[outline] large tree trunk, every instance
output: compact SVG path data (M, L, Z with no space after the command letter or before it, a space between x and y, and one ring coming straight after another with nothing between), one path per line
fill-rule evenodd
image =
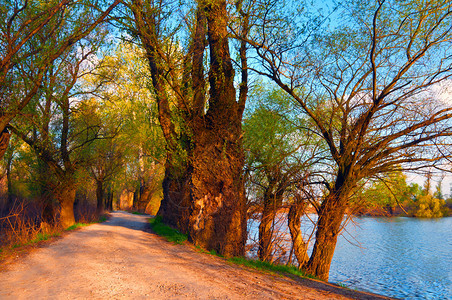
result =
M239 138L240 134L240 124L236 124L235 128L231 126L220 128L205 129L204 131L195 131L196 143L192 159L193 165L191 200L189 228L189 238L196 245L209 249L214 249L219 253L228 257L243 255L246 235L246 219L244 185L242 177L242 171L244 159Z
M299 268L303 268L309 259L307 245L303 238L301 228L301 217L304 215L307 204L301 201L297 201L296 203L291 204L288 215L288 225L292 241L293 247L293 251L298 262Z
M164 222L179 229L182 233L188 233L188 229L191 197L190 181L191 173L187 167L174 167L168 159L166 166L164 179L162 184L163 190L163 198L159 210L157 214L163 217Z
M331 262L332 261L338 237L340 233L342 222L346 207L346 197L337 193L333 192L324 200L321 207L317 226L316 239L310 259L307 265L307 272L322 280L328 281Z
M226 2L222 0L200 1L199 4L206 15L207 21L207 33L210 52L210 70L209 74L210 90L209 108L206 115L195 119L193 123L192 131L194 139L194 145L192 154L188 161L192 164L193 172L191 178L191 200L189 226L189 238L196 245L214 250L227 257L243 255L246 236L246 215L244 185L242 174L244 163L244 158L241 140L242 134L241 124L242 112L241 108L236 101L236 92L234 86L234 72L230 58L227 27L228 23L228 16L226 8Z
M67 228L75 224L74 209L74 205L76 192L76 188L71 185L66 185L61 187L61 190L55 193L57 199L60 204L61 209L60 210L60 223L63 228Z
M234 87L234 72L230 57L227 27L229 22L225 0L215 0L213 1L199 1L199 5L206 15L207 21L207 33L210 52L210 70L209 75L210 91L209 107L206 116L193 119L192 133L194 140L193 151L187 162L192 164L190 213L189 222L189 239L196 245L214 250L227 257L243 255L246 236L246 215L244 185L242 175L244 163L244 158L241 140L242 134L241 123L243 107L236 100L236 91Z
M271 204L268 205L265 200L260 224L259 227L259 241L258 256L261 261L272 261L273 238L273 234L275 214Z
M244 158L241 142L242 133L241 121L245 100L237 102L234 84L234 73L229 51L228 16L225 0L199 1L196 30L198 39L194 42L189 55L193 54L192 72L183 72L192 76L192 81L188 80L186 88L191 85L194 90L195 100L184 93L175 93L177 99L169 99L166 77L172 74L177 77L171 68L165 70L165 55L161 50L164 37L159 36L157 20L158 9L147 6L140 0L134 0L130 6L134 14L136 27L147 53L153 86L158 104L159 120L167 145L168 152L163 187L164 198L161 204L158 214L162 216L165 223L175 226L181 231L189 234L189 239L195 244L228 256L243 255L246 235L246 225L244 183L242 177ZM205 33L206 23L210 57L209 89L210 95L207 114L205 112L205 88L203 70L203 56L205 44ZM178 110L176 119L170 103L175 103ZM174 122L177 118L180 122L176 126ZM183 87L172 87L180 91Z

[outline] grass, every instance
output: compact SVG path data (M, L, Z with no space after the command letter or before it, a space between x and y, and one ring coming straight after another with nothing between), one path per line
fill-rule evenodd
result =
M266 262L255 260L247 259L243 257L234 257L227 260L233 264L242 265L254 269L264 271L281 274L287 274L305 278L309 278L316 279L315 277L307 274L301 270L294 266L278 265L273 264ZM149 221L151 228L156 234L166 238L167 241L172 242L176 244L181 244L187 240L187 235L183 234L167 225L163 224L160 215L150 219ZM208 251L199 246L194 247L201 253L209 254L214 256L223 257L214 250Z
M294 266L278 265L272 264L268 262L264 262L259 260L248 259L243 257L234 257L226 260L234 264L240 265L254 269L267 272L289 275L293 275L299 277L305 278L318 279L311 275L307 274L301 270ZM201 253L213 255L219 257L224 258L224 256L218 253L214 250L208 251L199 246L194 247Z
M155 218L151 218L149 221L152 231L158 235L164 237L167 241L172 242L176 244L183 244L187 239L187 235L183 234L167 225L163 224L160 216L156 216Z
M216 250L212 249L211 251L207 252L208 254L216 256L221 257L223 258L224 256L216 252Z
M274 273L295 275L299 277L316 279L315 277L307 274L301 270L294 266L278 265L272 264L268 262L265 262L258 260L247 259L243 257L234 257L227 260L230 262L238 265L242 265L253 269L270 272Z
M65 231L70 231L79 228L84 227L89 225L98 223L102 223L106 221L107 221L107 215L103 214L104 215L101 215L97 221L90 222L86 223L76 223L73 225L65 229Z
M46 241L54 237L61 236L62 232L61 229L54 228L51 233L39 232L33 234L27 238L9 245L6 245L0 248L0 259L4 259L9 256L13 256L17 253L25 251L26 246L28 246L39 243L39 242ZM64 231L71 231L83 227L87 226L91 224L104 222L108 219L106 215L100 216L98 221L94 222L86 223L77 223L65 229Z
M147 214L143 213L137 211L133 211L130 213L137 215L145 215Z
M52 237L57 237L61 235L61 233L57 232L49 234L43 233L38 233L34 239L30 240L29 244L31 244L38 243L38 242L47 240Z
M76 223L72 225L65 229L65 231L69 231L74 230L78 228L84 227L89 225L93 223Z

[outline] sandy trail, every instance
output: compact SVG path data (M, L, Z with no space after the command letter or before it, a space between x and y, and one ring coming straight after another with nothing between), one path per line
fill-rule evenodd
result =
M345 299L349 298L364 299L377 299L377 296L342 289L323 283L306 280L295 280L251 271L238 266L228 264L225 260L209 255L196 252L192 247L185 245L174 245L151 233L144 231L147 225L147 217L123 212L114 212L110 220L104 223L92 225L74 232L31 253L20 260L8 266L6 271L0 272L0 299Z

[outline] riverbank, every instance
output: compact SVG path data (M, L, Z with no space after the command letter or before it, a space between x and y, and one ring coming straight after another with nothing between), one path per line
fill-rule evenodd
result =
M36 299L53 298L78 298L103 299L107 298L164 299L186 298L195 299L375 299L389 299L382 296L350 290L336 285L310 279L294 278L252 270L245 267L229 263L225 259L204 253L189 244L177 245L146 231L147 217L120 212L114 212L110 220L101 224L95 224L70 233L65 236L45 245L7 266L6 270L0 273L0 298L5 299L30 298Z
M388 206L389 207L375 207L355 209L352 214L357 216L380 217L404 217L419 218L415 215L416 213L416 208L411 206L403 206L403 208L399 206L392 207ZM447 203L443 209L443 215L440 217L448 217L452 216L451 214L452 210L452 203Z

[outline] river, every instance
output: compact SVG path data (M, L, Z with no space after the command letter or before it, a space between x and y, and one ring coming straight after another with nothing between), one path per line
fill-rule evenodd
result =
M452 299L452 218L430 219L422 219L399 217L394 218L354 217L353 223L349 223L338 241L330 271L330 282L338 283L352 289L367 291L396 298L409 299ZM253 222L249 228L252 234L257 235L257 222Z
M355 224L349 224L339 240L332 263L330 273L330 281L343 284L352 289L364 290L388 296L406 299L452 299L452 218L430 219L420 219L399 217L395 218L380 218L362 217L354 219ZM360 243L360 247L353 244Z

